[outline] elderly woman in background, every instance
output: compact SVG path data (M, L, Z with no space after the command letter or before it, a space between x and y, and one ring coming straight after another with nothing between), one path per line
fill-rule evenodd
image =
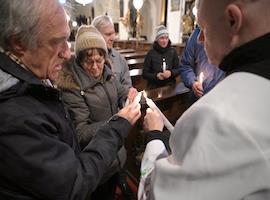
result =
M118 112L127 98L132 102L137 93L137 90L133 88L128 89L120 84L119 80L115 78L112 72L110 63L107 59L107 48L106 43L101 34L97 31L95 27L83 25L78 30L75 41L75 60L71 63L67 64L67 66L60 75L59 79L57 80L56 84L63 92L63 100L67 105L74 123L81 148L84 148L85 146L97 132L100 126L111 117ZM101 181L101 183L97 189L92 195L92 199L113 199L115 189L118 176L117 173L124 164L126 159L126 151L124 147L119 150L117 159L112 164L110 169Z

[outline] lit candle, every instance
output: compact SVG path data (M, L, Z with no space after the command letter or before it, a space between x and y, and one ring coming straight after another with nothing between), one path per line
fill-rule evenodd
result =
M153 101L152 99L148 98L146 92L143 92L143 94L146 100L146 103L149 107L150 108L153 110L157 110L161 116L163 120L165 126L172 134L172 132L174 129L173 125L172 125L166 117L160 110Z
M166 70L166 65L165 58L163 58L162 65L162 69L164 73Z
M202 72L200 72L199 77L199 81L202 85L204 77L204 73Z

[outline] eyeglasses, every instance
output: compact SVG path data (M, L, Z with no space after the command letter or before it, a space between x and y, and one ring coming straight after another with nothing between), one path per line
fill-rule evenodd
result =
M100 66L104 64L104 58L99 58L94 60L92 59L86 59L82 62L88 67L93 67L95 63L97 66Z

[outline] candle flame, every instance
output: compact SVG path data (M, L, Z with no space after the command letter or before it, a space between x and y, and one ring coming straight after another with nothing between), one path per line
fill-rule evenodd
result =
M202 72L200 72L199 77L199 82L202 83L203 83L204 75L204 73Z

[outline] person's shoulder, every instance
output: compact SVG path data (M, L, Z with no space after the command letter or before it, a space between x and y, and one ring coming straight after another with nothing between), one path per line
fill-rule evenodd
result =
M111 50L111 54L114 56L120 57L121 55L118 51L113 48Z
M152 56L158 54L158 51L153 48L152 48L147 52L146 56Z
M36 119L36 117L41 116L40 113L50 112L49 111L48 107L44 104L46 104L47 100L43 97L47 95L51 95L51 92L41 91L42 93L46 92L47 94L40 95L36 94L35 96L31 95L32 91L29 91L29 95L28 93L22 94L19 96L15 96L6 100L5 101L0 103L0 116L4 113L6 113L6 117L9 119L14 119L15 121L26 117L26 116L31 118L32 116L32 119Z
M126 59L116 50L112 48L111 51L111 56L115 59L122 61L126 61Z
M79 90L80 88L80 87L75 79L74 74L71 69L72 67L72 63L68 63L64 68L59 74L59 76L55 83L56 87L62 90Z

